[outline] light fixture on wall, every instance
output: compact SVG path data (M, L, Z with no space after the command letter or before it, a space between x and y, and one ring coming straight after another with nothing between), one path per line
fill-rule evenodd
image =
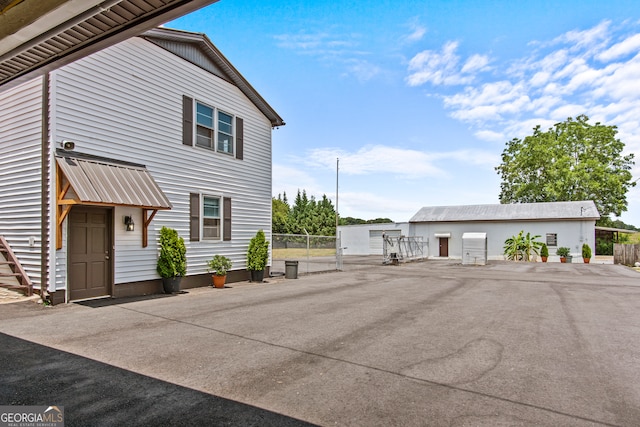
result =
M63 140L60 144L61 148L67 151L74 150L75 146L75 143L71 141L67 140Z
M125 230L128 231L134 231L134 222L132 216L125 216L124 218Z

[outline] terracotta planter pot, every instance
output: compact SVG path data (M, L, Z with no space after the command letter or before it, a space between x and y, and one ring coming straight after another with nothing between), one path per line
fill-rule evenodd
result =
M590 258L583 258L585 264L589 264L590 262Z
M212 274L213 286L216 288L224 288L226 280L226 275L224 276L219 276L214 274L213 276Z
M561 263L566 263L567 260L566 257L561 257L560 260Z
M543 262L547 262L548 258L548 257L541 256L542 263Z

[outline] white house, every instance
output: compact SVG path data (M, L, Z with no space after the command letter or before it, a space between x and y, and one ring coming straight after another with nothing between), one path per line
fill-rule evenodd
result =
M472 205L423 207L407 223L381 224L361 226L342 226L338 228L342 246L356 249L356 251L345 250L344 254L382 254L382 249L372 240L383 239L376 234L382 229L410 236L422 236L424 256L430 259L463 259L462 238L465 233L487 233L487 259L504 259L504 241L522 231L541 236L538 240L547 244L552 259L558 247L569 247L573 256L580 257L582 244L586 243L595 249L595 223L600 216L593 201L570 202Z
M124 296L157 292L162 288L156 270L158 230L163 226L174 227L187 243L187 275L181 285L186 288L210 284L205 262L215 254L227 255L234 262L228 281L247 279L245 260L249 240L262 228L270 239L271 221L271 129L285 122L203 34L158 28L100 51L26 83L0 92L0 234L4 236L37 289L46 288L54 303L103 296Z

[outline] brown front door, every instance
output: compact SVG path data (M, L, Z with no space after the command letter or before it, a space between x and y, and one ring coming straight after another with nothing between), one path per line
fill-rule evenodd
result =
M442 257L448 257L448 241L449 239L445 237L440 237L439 240L439 256Z
M68 277L68 283L70 291L70 300L76 300L111 295L111 282L112 262L110 254L111 240L111 209L98 207L75 206L69 214Z

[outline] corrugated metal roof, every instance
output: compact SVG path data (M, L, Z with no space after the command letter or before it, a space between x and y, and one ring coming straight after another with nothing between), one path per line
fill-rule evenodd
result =
M17 29L17 33L0 38L7 45L25 35L25 42L6 51L0 48L0 88L15 85L63 65L136 35L143 31L174 19L218 0L106 0L98 4L87 1L85 11L79 11L82 2L76 1L63 2L56 14L66 16L66 20L56 25L57 21L52 18L47 20L48 14L41 19ZM5 13L5 17L15 23L24 21L29 8L33 8L32 2L19 2ZM54 27L47 27L47 21L51 21ZM22 34L23 29L30 35Z
M213 73L237 86L270 121L272 126L284 126L285 122L278 114L251 85L242 75L216 47L205 34L167 28L155 28L140 35L150 41L193 63L206 70ZM212 63L213 67L209 66L194 54L169 43L174 42L196 46Z
M56 156L57 163L70 184L80 202L88 204L100 204L142 207L152 209L171 209L172 205L146 168L140 165L111 162L100 160L68 156Z
M411 218L409 222L449 222L472 221L541 220L588 219L598 220L600 216L593 201L573 201L569 202L548 202L536 203L502 204L423 207Z

